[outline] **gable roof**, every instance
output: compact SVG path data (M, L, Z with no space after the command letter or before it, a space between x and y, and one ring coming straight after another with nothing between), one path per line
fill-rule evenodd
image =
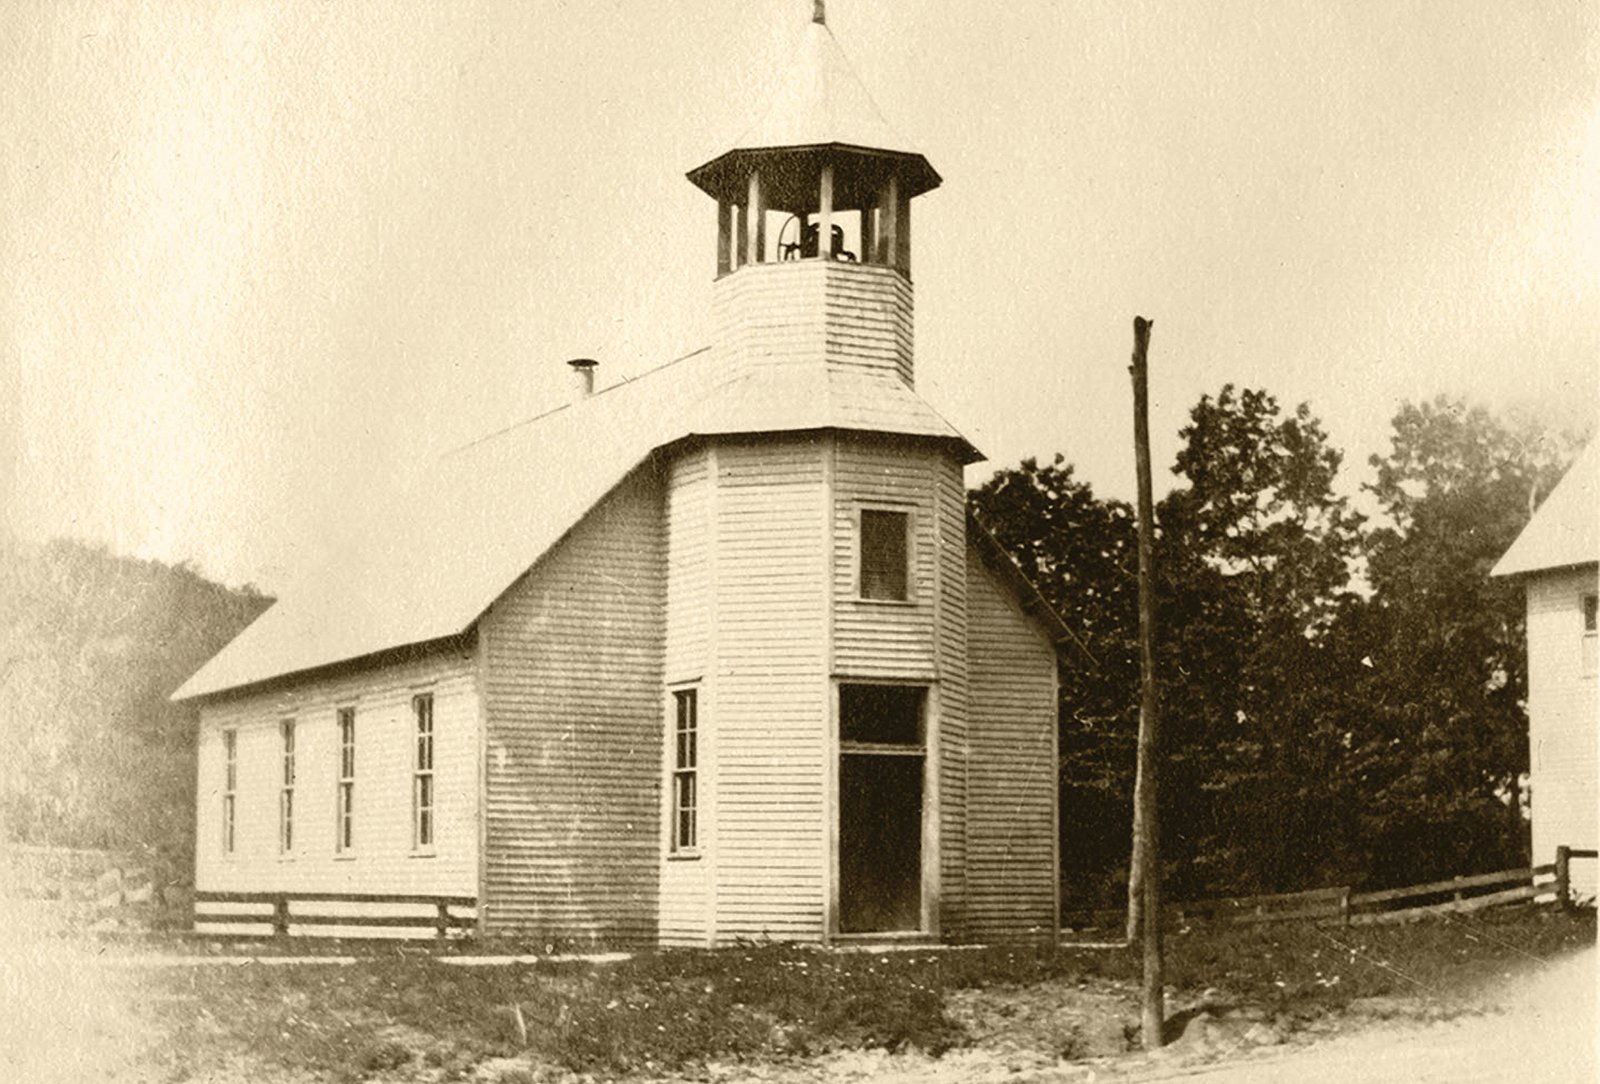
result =
M384 529L314 570L173 693L174 701L200 697L468 632L491 605L599 501L657 449L693 436L841 429L951 440L963 463L982 458L951 425L891 372L831 371L825 365L729 366L725 355L709 348L446 454L422 476L399 516L385 520Z
M1492 571L1492 575L1505 576L1600 562L1600 439L1595 439L1579 456Z

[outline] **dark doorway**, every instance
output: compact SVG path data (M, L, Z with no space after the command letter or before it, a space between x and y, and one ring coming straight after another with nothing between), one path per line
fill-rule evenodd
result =
M922 715L924 690L918 687L849 685L840 687L840 930L844 933L914 931L922 927L921 889L924 747Z

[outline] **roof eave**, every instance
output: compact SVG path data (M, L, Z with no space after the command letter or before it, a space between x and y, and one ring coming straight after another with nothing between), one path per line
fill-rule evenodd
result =
M1545 564L1527 565L1519 563L1509 563L1503 559L1492 568L1489 575L1495 578L1509 579L1547 574L1553 574L1577 571L1593 567L1600 567L1600 557L1583 560L1561 561Z
M303 668L218 686L187 691L194 682L193 676L169 696L168 701L175 703L196 703L263 692L280 685L362 668L385 665L454 645L468 643L477 630L478 618L465 628L453 633L422 639Z
M988 566L1004 578L1016 593L1025 613L1041 623L1049 632L1052 643L1060 654L1064 648L1092 666L1099 666L1098 661L1037 586L988 528L969 510L967 516L968 537L976 543L980 555Z
M893 166L905 187L905 198L913 198L940 186L943 179L921 153L878 148L844 142L815 143L733 148L687 173L687 178L709 195L724 202L739 203L745 198L750 164L775 155L837 153L876 159Z

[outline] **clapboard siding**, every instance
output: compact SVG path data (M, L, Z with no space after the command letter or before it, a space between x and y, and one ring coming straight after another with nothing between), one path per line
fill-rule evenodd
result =
M896 270L876 265L859 265L836 261L810 260L751 265L718 279L713 290L713 317L718 348L726 352L731 365L826 361L827 366L844 371L891 372L910 385L913 379L913 307L911 285Z
M1054 651L1039 625L1023 612L1014 596L973 552L967 557L970 706L967 772L967 907L965 935L975 939L1019 938L1055 930L1056 703Z
M1585 672L1581 596L1598 591L1596 566L1534 574L1527 579L1527 642L1528 648L1532 832L1535 863L1552 862L1557 845L1596 848L1600 813L1600 762L1597 758L1597 736L1600 732L1600 678ZM1596 895L1596 862L1577 862L1572 869L1574 888L1583 895Z
M712 683L707 682L715 612L711 593L714 563L712 521L714 510L714 456L705 446L681 450L669 464L666 503L667 560L666 633L666 691L662 694L664 735L675 726L671 689L694 687L698 692L698 855L672 855L670 846L671 790L664 783L660 793L662 810L659 939L663 945L706 945L712 938L709 871L714 850L715 803ZM661 779L671 779L673 742L664 741Z
M763 937L816 940L821 936L827 835L824 813L824 763L827 720L824 575L825 531L822 444L802 438L722 442L716 447L715 560L716 659L713 696L715 718L707 722L715 739L715 934L718 941Z
M833 671L840 681L926 682L930 685L928 747L931 772L925 795L936 815L929 858L937 863L937 877L923 880L938 902L937 929L946 937L960 937L964 926L968 688L965 498L960 465L938 444L841 433L835 440L833 464ZM859 599L859 517L863 507L905 511L910 517L908 599L902 603Z
M840 677L933 681L938 676L935 651L936 571L940 535L935 510L937 452L923 445L842 434L837 441L834 466L833 589L835 612L834 637L834 670ZM859 513L864 506L908 512L911 530L908 599L901 603L859 599Z
M712 556L710 526L712 484L709 475L709 454L704 447L684 452L673 459L669 467L667 497L667 568L666 681L670 684L700 678L707 668L708 637L712 616L708 605Z
M945 455L933 459L934 530L937 540L935 645L939 686L938 750L940 838L940 931L946 938L960 939L966 936L968 781L970 686L967 633L969 610L966 558L967 544L964 482L961 466Z
M647 463L598 504L525 577L496 602L482 620L487 738L484 915L489 932L611 942L652 942L657 938L660 774L663 752L662 670L667 572L663 478Z
M898 272L883 266L825 262L827 281L827 311L826 320L827 352L831 366L876 370L891 368L908 385L913 384L913 296L909 282Z
M471 646L434 649L410 660L304 679L293 686L210 702L201 707L198 756L196 887L203 891L323 891L476 896L478 879L477 819L479 712ZM436 845L426 854L413 850L412 806L415 723L411 698L420 692L434 695ZM335 855L335 799L339 758L337 710L345 706L356 710L356 760L353 850ZM279 811L282 765L281 720L295 719L294 841L290 854L279 853ZM234 853L222 854L221 813L224 773L222 730L237 730L237 776Z

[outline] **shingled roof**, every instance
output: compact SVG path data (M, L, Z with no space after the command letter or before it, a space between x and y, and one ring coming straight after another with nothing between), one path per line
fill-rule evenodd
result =
M851 430L950 440L963 463L982 458L951 425L891 372L832 371L823 366L732 366L720 351L703 350L449 453L425 472L406 505L409 514L392 518L386 529L307 575L173 694L175 701L206 696L418 644L460 636L588 511L657 449L687 438L725 434Z
M1492 575L1505 576L1600 562L1600 439L1596 439L1584 450L1492 571Z

